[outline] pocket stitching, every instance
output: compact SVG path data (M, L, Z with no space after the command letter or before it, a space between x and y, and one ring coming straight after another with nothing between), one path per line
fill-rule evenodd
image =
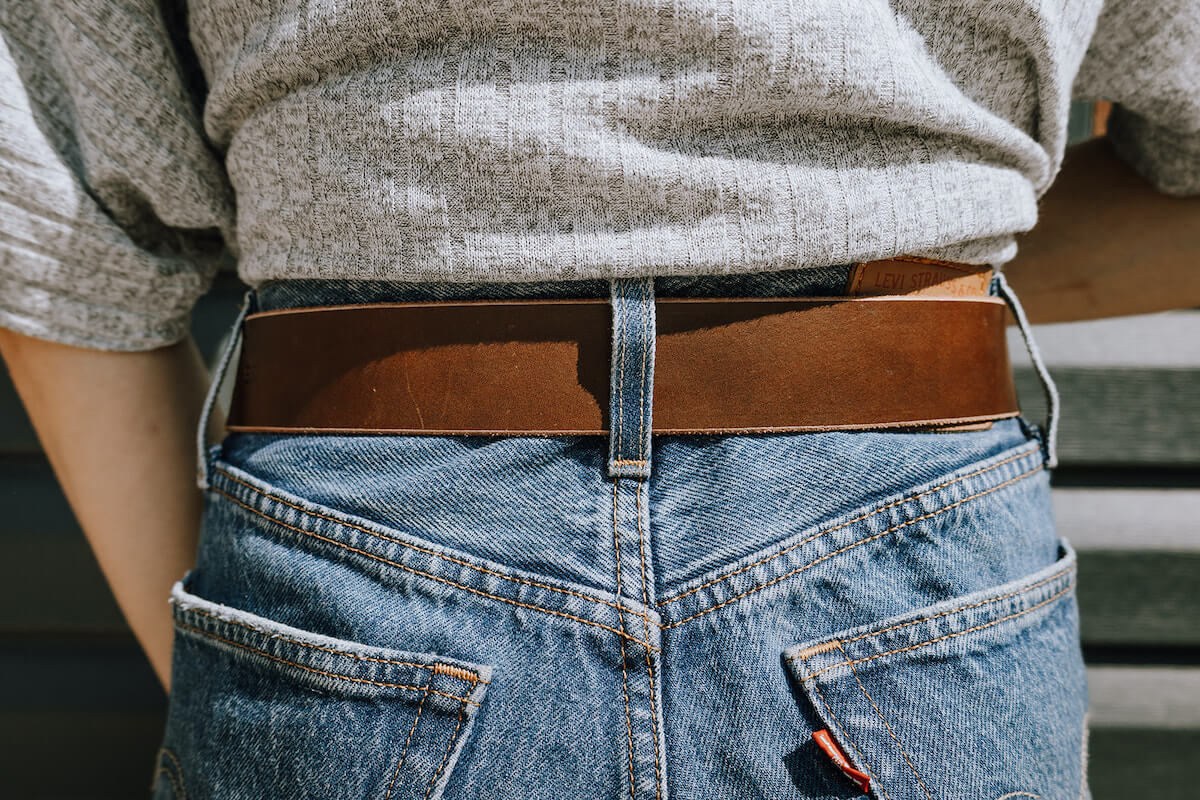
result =
M444 769L456 741L463 722L463 714L466 709L466 700L464 700L459 710L456 726L451 736L442 760L427 787L424 798L428 798L439 777ZM473 684L472 692L475 688Z
M549 609L533 604L525 603L496 595L431 574L321 535L284 522L213 486L211 490L223 496L240 507L273 523L300 534L308 536L416 575L484 597L517 606L539 611L603 629L657 652L661 649L634 636L607 625L564 612ZM396 540L365 528L360 529L346 522L334 520L335 523L357 529L376 537L406 546L411 546L400 540ZM640 612L627 609L631 615L641 616ZM262 495L272 500L282 501L270 495ZM658 621L650 620L654 625L659 625ZM597 601L609 605L615 605L604 601Z
M936 614L894 625L877 631L873 631L837 641L839 647L843 644L877 636L901 628L940 618L957 612L976 608L1026 593L1058 578L1072 570L1075 566L1069 566L1040 581L1020 589L975 603L962 606Z
M863 766L878 785L880 791L887 800L892 800L882 781L868 763L865 756L851 736L841 724L826 700L817 683L813 681L812 686L834 723L858 756Z
M812 679L829 670L845 666L852 666L886 656L916 650L946 640L984 629L1035 611L1059 599L1072 590L1076 584L1073 579L1062 589L1044 600L1030 607L985 623L909 646L892 650L862 658L840 662L826 666L801 678L802 682ZM791 661L801 656L797 654L787 660ZM1075 569L1071 567L1063 572Z
M429 664L371 657L309 643L272 631L257 628L245 622L224 617L192 606L180 609L185 613L196 613L223 622L239 626L289 643L355 659L365 661L424 669L428 669L434 672L444 672L466 680L487 685L490 681L482 680L468 670L461 670L467 677L456 672L462 668L437 663ZM258 652L258 648L251 648Z
M820 537L870 518L890 509L916 500L966 480L999 468L1019 459L1032 455L1034 449L1026 449L1003 460L949 480L919 493L910 495L809 536L760 560L727 573L706 583L664 600L656 604L660 608L722 581L733 577L784 555Z
M151 783L156 782L159 774L166 774L171 785L174 796L182 800L187 800L186 788L184 783L181 765L177 756L165 746L160 746L159 753L158 766ZM164 755L169 756L174 764L173 768L166 765L163 760ZM175 781L178 776L178 783Z
M891 726L883 715L881 711L861 680L857 671L851 662L850 668L857 684L872 706L876 714L883 723L889 734L896 744L909 767L917 779L928 800L933 800L932 796L908 754ZM849 655L842 646L842 642L838 641L837 646L849 660Z
M302 514L324 520L353 529L412 550L515 583L549 590L589 601L642 617L649 621L642 613L629 609L624 609L616 603L579 592L504 574L406 541L400 538L386 535L351 522L306 508L266 491L217 467L215 471L256 494L277 502ZM268 519L285 524L281 521L247 505L241 504L246 508ZM211 487L214 491L236 502L241 502L219 488Z
M430 683L425 687L412 725L409 732L403 749L387 789L384 800L388 800L390 798L394 785L406 756L422 712L424 704L429 695L433 678L433 673L430 673Z
M760 585L751 588L724 601L683 619L660 627L665 630L678 626L738 601L745 597L819 564L843 553L919 522L932 518L975 499L1009 487L1042 471L1045 466L1039 465L1032 469L997 485L968 496L957 501L852 543L818 558L807 564L789 571Z
M260 656L304 670L351 682L368 684L382 687L403 689L418 692L425 691L479 707L480 703L462 697L437 690L402 684L382 682L335 673L297 663L271 654L249 645L243 644L191 625L176 619L175 625L214 639L246 650ZM294 641L286 637L280 636L282 640L289 642ZM478 681L472 683L473 690Z

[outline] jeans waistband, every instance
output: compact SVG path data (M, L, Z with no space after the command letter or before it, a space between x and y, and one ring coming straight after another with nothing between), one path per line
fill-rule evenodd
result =
M656 297L833 297L845 295L853 263L820 268L739 275L676 276L599 280L563 280L528 283L474 283L335 280L272 280L248 291L243 307L216 368L197 432L199 486L207 488L206 429L217 395L237 345L242 322L249 312L313 306L387 302L486 299L531 299L609 297L612 311L608 476L648 479L651 466L651 415L653 395ZM1001 274L997 271L988 293L1003 296L1015 315L1047 397L1049 418L1043 439L1049 468L1056 465L1055 446L1058 412L1058 394L1042 360L1019 301Z
M322 279L270 280L253 290L256 311L310 306L381 302L405 302L450 300L589 298L609 297L611 293L610 279L560 280L516 283L502 282L455 283L451 282L408 282ZM809 269L798 269L764 273L685 276L661 276L652 279L654 295L658 297L808 297L845 295L853 263ZM618 279L633 282L640 278Z

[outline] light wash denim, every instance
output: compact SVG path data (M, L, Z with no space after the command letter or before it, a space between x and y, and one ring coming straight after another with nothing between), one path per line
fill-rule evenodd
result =
M1074 551L1054 530L1044 429L1020 417L968 432L853 432L651 436L655 295L815 295L840 294L845 268L735 278L653 279L486 286L306 281L270 282L247 296L248 309L443 297L609 295L614 323L610 436L231 435L205 451L200 475L206 502L197 561L170 592L176 631L167 725L152 776L154 798L665 800L854 797L862 792L813 740L824 729L879 800L1085 800L1085 676L1079 644Z

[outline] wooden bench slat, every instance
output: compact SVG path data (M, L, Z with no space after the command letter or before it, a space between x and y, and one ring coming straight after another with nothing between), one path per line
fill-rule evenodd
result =
M1062 465L1133 467L1150 465L1179 467L1200 464L1200 370L1065 367L1051 369L1061 397L1059 456ZM1031 369L1021 368L1015 372L1020 403L1024 416L1040 424L1045 421L1045 404L1040 383Z
M1106 489L1063 488L1052 490L1057 526L1066 534L1077 549L1094 550L1167 551L1189 552L1200 551L1200 489Z
M1186 729L1200 731L1200 668L1191 667L1139 666L1106 666L1090 666L1088 672L1090 707L1090 724L1095 728L1137 728L1167 730Z
M1049 367L1151 368L1200 369L1200 310L1189 309L1131 316L1034 326L1034 337ZM1014 366L1028 366L1029 362L1019 330L1013 325L1006 330Z

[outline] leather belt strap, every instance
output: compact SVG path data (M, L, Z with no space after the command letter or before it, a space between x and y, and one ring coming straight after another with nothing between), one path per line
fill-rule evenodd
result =
M608 428L611 315L608 299L388 303L276 310L248 314L228 426L231 431L429 434L603 434ZM652 410L654 433L720 433L957 426L1015 416L1018 409L1005 337L1006 307L999 298L877 297L712 299L658 298Z

